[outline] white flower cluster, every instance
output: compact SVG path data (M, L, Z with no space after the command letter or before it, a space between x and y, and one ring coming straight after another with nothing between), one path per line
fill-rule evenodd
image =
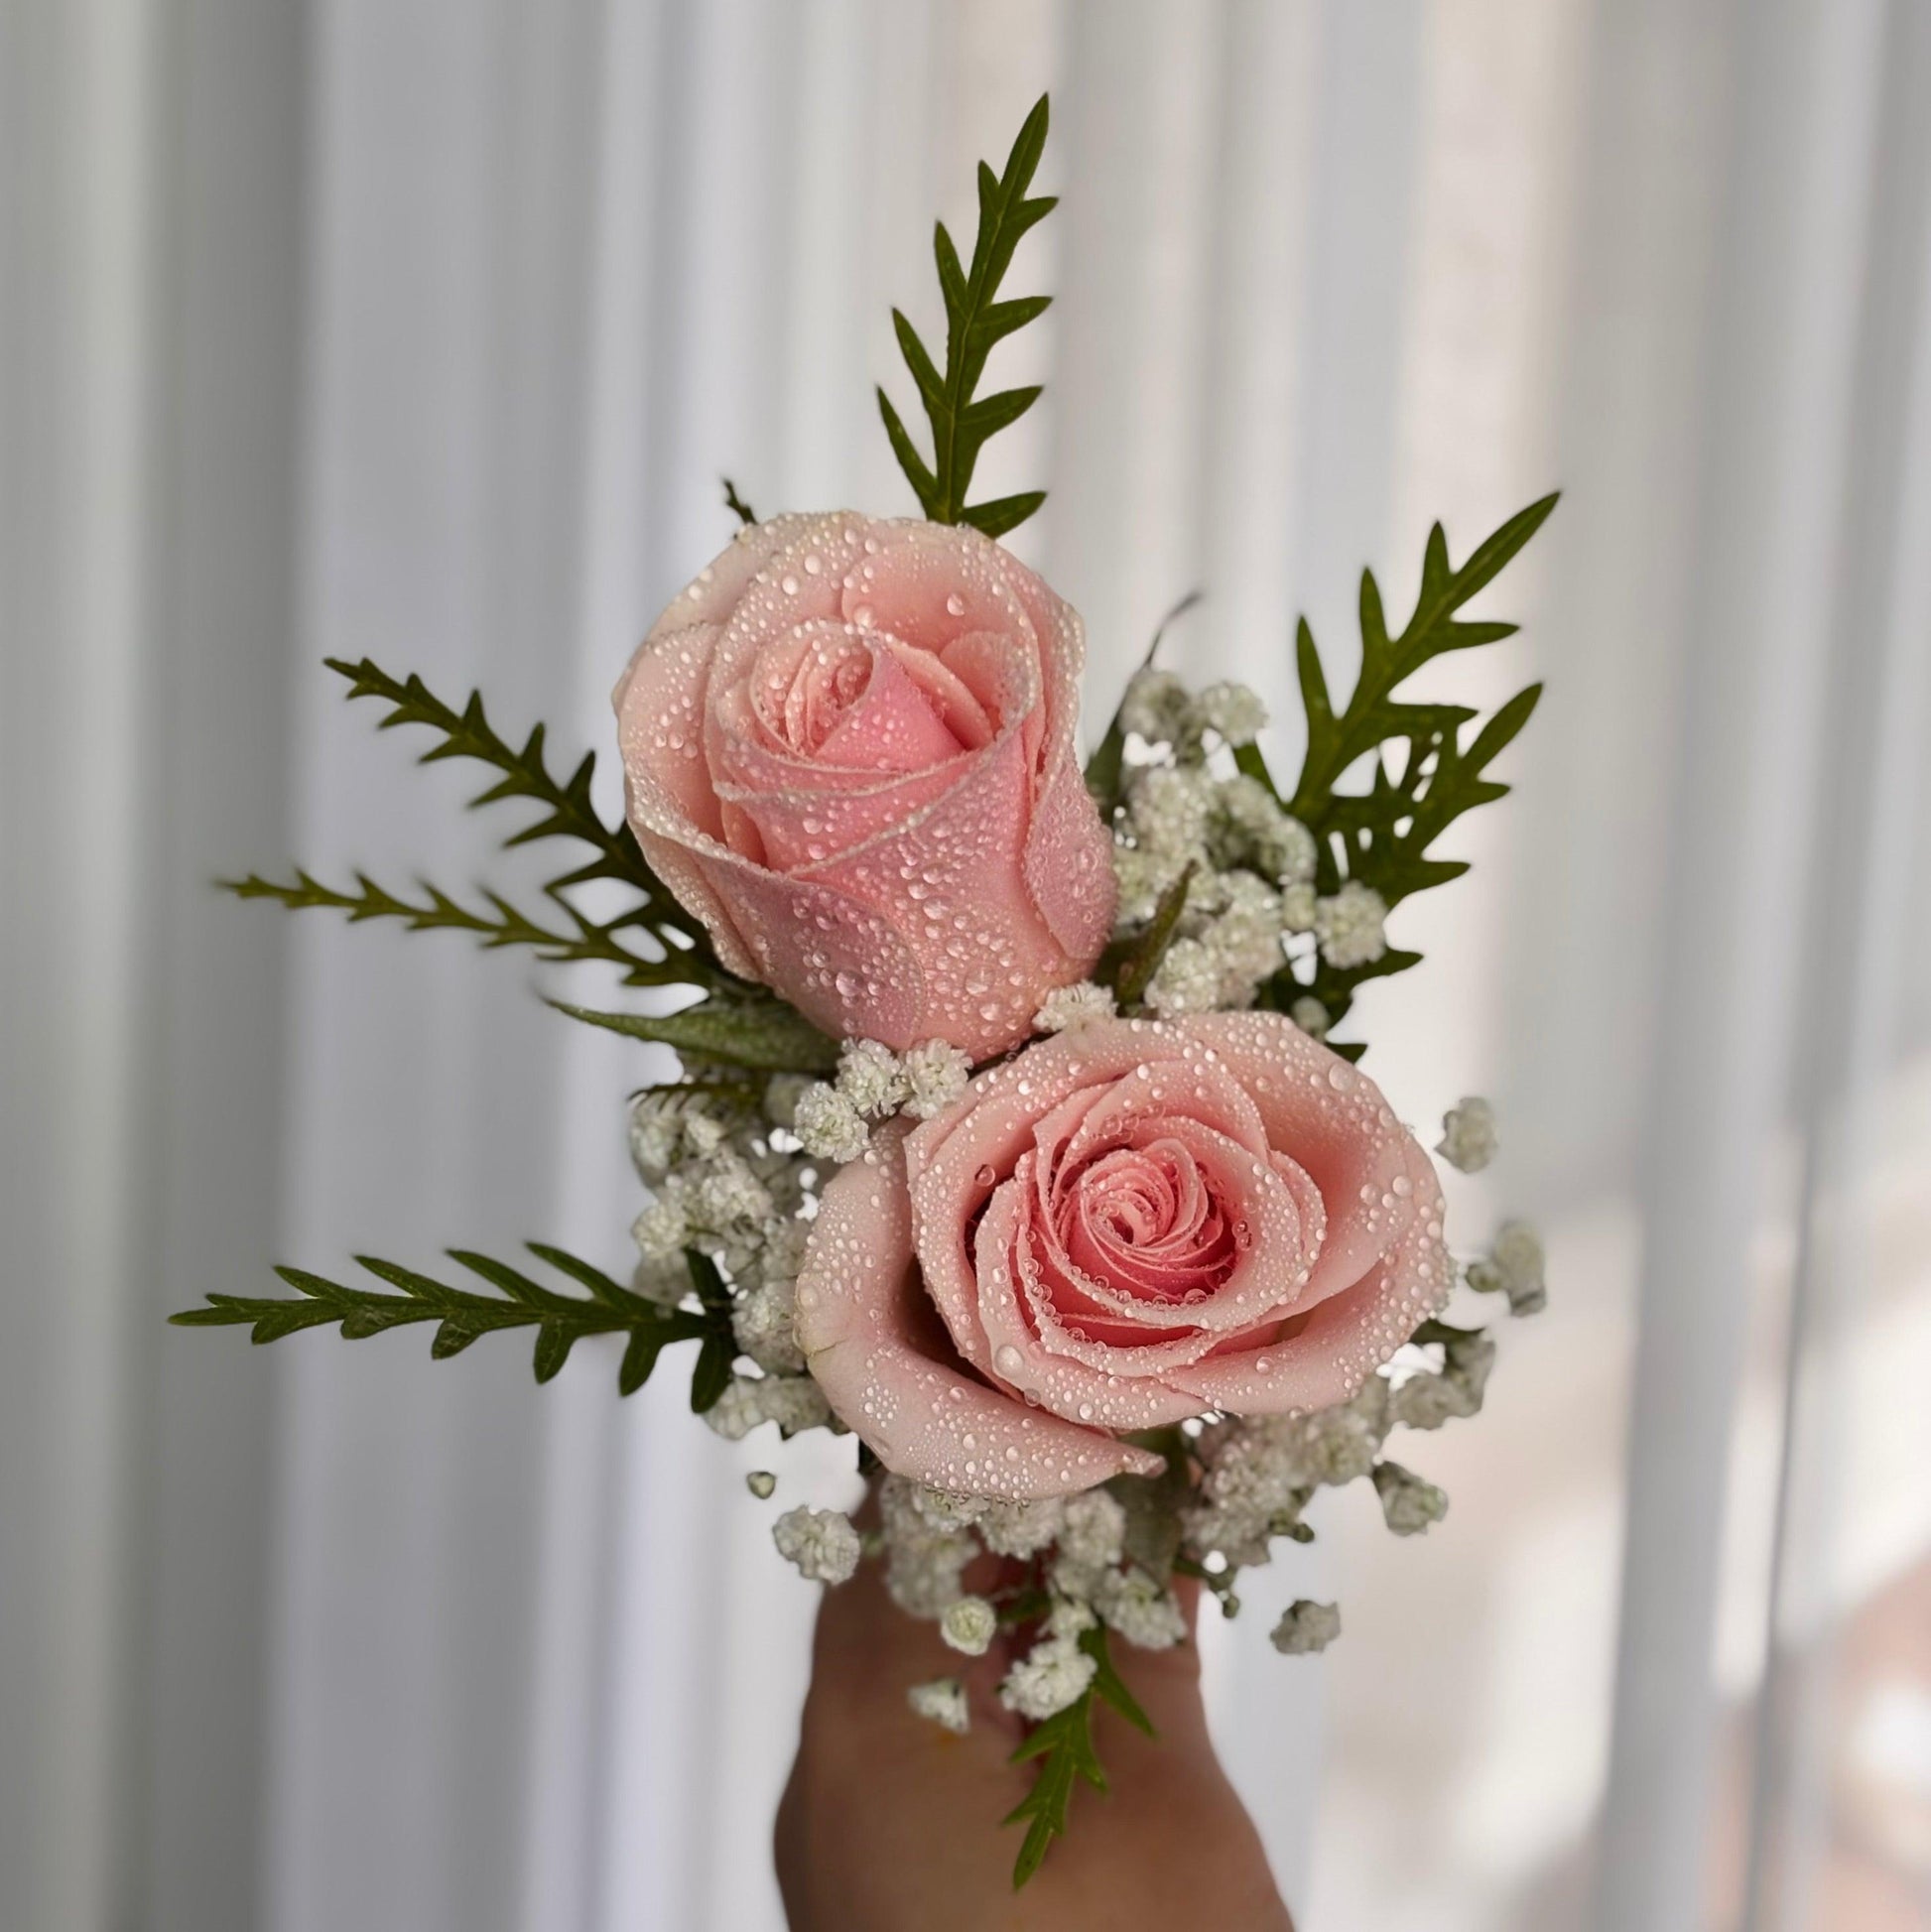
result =
M1306 1654L1322 1651L1340 1635L1341 1619L1338 1606L1299 1599L1289 1606L1270 1634L1270 1640L1276 1649L1284 1654Z
M1042 1033L1056 1034L1115 1017L1117 1009L1115 996L1108 988L1084 980L1054 989L1034 1016L1035 1027Z
M868 1123L902 1110L919 1120L934 1117L962 1095L970 1071L970 1059L960 1049L937 1039L917 1044L900 1057L876 1040L851 1040L844 1043L835 1084L813 1084L787 1096L791 1126L807 1153L841 1164L860 1156L869 1138Z
M1146 925L1184 874L1189 880L1178 926L1145 995L1148 1007L1163 1017L1249 1006L1262 983L1281 968L1296 938L1310 934L1322 958L1340 969L1371 964L1385 953L1386 904L1368 885L1350 879L1329 897L1317 892L1318 849L1309 828L1288 814L1265 783L1230 766L1225 747L1249 743L1265 717L1257 698L1237 685L1217 686L1193 699L1171 673L1144 670L1129 687L1120 718L1149 751L1122 773L1122 814L1115 826L1120 927L1127 932ZM1308 1000L1307 1031L1324 1035L1329 1017L1318 1001Z
M1167 744L1183 759L1199 758L1204 748L1205 733L1212 732L1230 748L1252 743L1267 720L1266 710L1256 693L1236 683L1220 683L1193 694L1175 674L1149 667L1134 675L1123 698L1119 713L1122 727L1152 744Z
M963 1736L970 1729L967 1702L963 1682L956 1678L944 1678L912 1686L907 1693L908 1704L915 1714L955 1735Z
M1169 1587L1144 1566L1127 1558L1127 1512L1103 1487L1063 1499L1016 1503L954 1495L889 1476L879 1489L886 1584L895 1601L911 1614L938 1621L943 1640L964 1654L981 1656L990 1646L1001 1622L996 1603L964 1588L965 1568L982 1554L1037 1563L1046 1598L1031 1646L1009 1666L998 1693L1006 1708L1036 1722L1076 1702L1092 1681L1095 1663L1080 1640L1098 1623L1140 1648L1166 1648L1186 1637L1186 1621Z
M731 1299L731 1325L737 1349L763 1373L734 1376L706 1418L716 1432L735 1441L765 1421L774 1422L784 1436L834 1421L821 1391L808 1375L795 1336L793 1296L809 1233L809 1160L772 1115L789 1108L796 1095L772 1089L760 1108L754 1095L733 1087L695 1084L646 1092L631 1110L631 1145L636 1167L656 1196L633 1224L641 1258L634 1279L638 1291L671 1307L689 1303L696 1293L687 1251L708 1255Z
M1195 1500L1182 1511L1182 1527L1188 1546L1204 1555L1217 1553L1236 1568L1266 1564L1272 1537L1307 1537L1301 1515L1318 1487L1344 1485L1370 1474L1394 1421L1392 1388L1388 1376L1376 1373L1348 1403L1302 1415L1246 1417L1216 1424L1202 1434L1197 1451L1204 1470Z
M794 1564L806 1579L834 1585L844 1583L856 1572L862 1545L857 1531L848 1518L839 1512L800 1506L782 1514L773 1526L773 1540L781 1555Z
M1464 1173L1477 1173L1487 1167L1498 1149L1498 1139L1493 1109L1489 1101L1480 1096L1468 1095L1445 1113L1443 1138L1435 1150L1452 1166Z
M1541 1237L1531 1224L1514 1219L1501 1224L1486 1255L1470 1264L1465 1273L1470 1286L1481 1292L1505 1293L1512 1314L1525 1317L1546 1307L1545 1254Z

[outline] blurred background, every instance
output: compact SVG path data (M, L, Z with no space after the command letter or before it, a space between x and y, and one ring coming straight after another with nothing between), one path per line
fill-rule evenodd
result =
M166 1330L165 1313L299 1264L549 1237L618 1269L641 1194L624 1156L623 1098L650 1063L544 1010L521 960L221 900L208 881L249 869L518 877L458 808L470 788L343 705L322 655L371 656L611 761L607 689L658 606L729 537L720 472L759 506L908 510L869 393L899 373L887 308L933 322L932 214L970 231L971 175L1050 85L1058 215L1026 243L1012 286L1059 297L1008 360L1047 399L988 454L984 494L1046 482L1052 498L1014 542L1088 617L1090 716L1104 715L1164 609L1199 585L1169 661L1263 690L1278 760L1299 757L1287 641L1302 609L1345 678L1363 562L1404 611L1435 516L1458 554L1552 483L1565 504L1483 605L1526 630L1444 673L1474 703L1546 676L1544 708L1507 759L1515 797L1457 830L1473 877L1396 915L1428 963L1360 1002L1370 1072L1424 1127L1465 1092L1496 1096L1504 1155L1450 1198L1464 1243L1525 1211L1550 1238L1550 1312L1507 1331L1485 1417L1411 1446L1454 1507L1424 1541L1388 1539L1365 1489L1327 1498L1317 1543L1252 1576L1244 1617L1204 1637L1218 1734L1304 1926L1407 1932L1890 1932L1931 1918L1931 8L1894 0L0 0L0 1924L12 1931L774 1932L768 1823L790 1754L814 1595L778 1562L740 1474L776 1453L694 1428L675 1377L619 1403L611 1358L585 1347L545 1390L508 1342L432 1369L421 1338L280 1345ZM1275 1656L1264 1631L1296 1594L1341 1599L1348 1634L1321 1660ZM785 1455L782 1498L837 1489L831 1446Z

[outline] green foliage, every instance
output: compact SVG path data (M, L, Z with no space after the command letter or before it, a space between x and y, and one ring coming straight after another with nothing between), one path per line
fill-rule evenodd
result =
M1516 694L1465 740L1479 713L1465 706L1404 700L1398 688L1436 657L1501 640L1518 630L1513 623L1464 620L1455 615L1525 547L1556 506L1553 492L1517 513L1480 545L1459 570L1452 567L1442 525L1430 529L1415 609L1398 635L1389 632L1375 577L1363 572L1359 602L1362 658L1347 705L1337 711L1311 629L1303 618L1296 633L1297 670L1307 722L1307 744L1300 776L1285 806L1315 834L1318 850L1317 890L1331 895L1350 879L1370 886L1390 909L1411 894L1459 877L1469 864L1430 855L1436 840L1465 813L1505 796L1509 788L1487 777L1486 770L1525 725L1541 694L1537 683ZM1421 954L1391 948L1373 963L1342 969L1320 960L1310 981L1285 968L1264 990L1263 1001L1283 1011L1309 991L1328 1008L1331 1024L1344 1017L1360 983L1414 966ZM1258 749L1249 745L1236 756L1240 769L1278 791ZM1374 762L1365 792L1336 791L1349 769L1371 754ZM1336 1048L1357 1058L1360 1048Z
M487 951L524 946L547 962L561 964L600 963L620 966L629 985L737 983L695 949L665 947L661 956L642 954L625 945L622 935L639 923L634 912L609 923L592 922L559 892L545 895L558 917L547 924L530 916L492 889L478 889L489 910L468 909L439 887L423 882L417 901L401 897L357 872L354 891L328 887L299 868L290 882L272 881L253 875L220 884L241 899L269 898L289 909L331 909L343 912L353 924L381 918L403 921L409 931L452 930L473 934Z
M1027 1830L1013 1868L1013 1889L1021 1888L1037 1871L1055 1838L1065 1833L1072 1794L1080 1779L1104 1794L1108 1783L1092 1742L1092 1720L1095 1701L1102 1702L1150 1738L1156 1735L1149 1719L1120 1679L1111 1661L1105 1627L1097 1624L1080 1637L1080 1648L1094 1661L1095 1673L1087 1690L1072 1705L1037 1725L1010 1756L1014 1763L1040 1759L1040 1766L1028 1795L1002 1822L1027 1821Z
M715 1062L758 1071L827 1074L837 1072L838 1044L818 1030L789 1004L770 995L718 993L670 1015L649 1015L596 1011L555 1000L547 1003L574 1019L641 1039L670 1045L689 1060Z
M981 162L977 173L978 226L969 270L965 269L944 222L935 225L935 255L947 317L946 360L943 374L903 312L893 310L894 330L932 430L933 457L928 465L882 386L876 393L890 444L929 520L968 524L994 539L1024 522L1044 502L1044 491L1031 491L968 506L966 498L979 451L990 437L1019 419L1038 398L1040 387L1026 386L979 397L974 393L993 345L1045 312L1052 298L1039 296L997 301L997 291L1022 236L1056 206L1056 197L1026 197L1046 142L1049 114L1047 97L1042 96L1024 122L1000 176Z
M697 1381L721 1350L725 1380L736 1350L730 1340L728 1297L705 1299L700 1310L666 1308L623 1286L594 1267L554 1246L531 1242L530 1252L586 1291L582 1296L546 1287L506 1264L470 1250L451 1249L449 1257L489 1285L490 1293L456 1287L376 1257L357 1256L359 1266L398 1293L348 1286L301 1269L279 1266L274 1272L298 1293L289 1298L253 1298L210 1292L204 1306L174 1314L170 1321L184 1327L250 1326L255 1344L272 1342L307 1329L339 1324L343 1339L359 1340L412 1324L436 1323L430 1353L438 1359L457 1353L487 1333L535 1327L535 1378L547 1382L561 1369L576 1342L588 1335L620 1333L630 1337L619 1372L619 1391L629 1395L649 1377L664 1347L694 1339L703 1344L693 1394L694 1407L708 1407L717 1393L699 1403Z
M1103 821L1109 824L1118 806L1126 731L1121 716L1124 700L1117 708L1101 740L1086 764L1084 778ZM1161 620L1138 670L1151 668L1168 628L1201 601L1203 593L1196 588L1180 599Z
M551 963L597 962L617 966L630 985L688 983L718 990L740 984L717 964L701 922L685 911L648 865L627 825L605 825L590 798L595 754L585 753L567 780L555 777L546 761L544 724L535 725L519 749L502 738L487 718L480 694L473 691L460 710L435 695L416 674L399 680L367 659L355 664L329 658L326 665L349 682L348 698L374 697L387 708L379 728L422 725L438 735L420 763L464 759L485 765L498 776L470 805L521 801L537 806L539 815L503 840L507 849L545 839L567 839L588 849L588 857L545 886L545 917L530 917L495 891L482 890L488 911L473 911L437 886L423 883L421 900L402 898L358 872L353 891L325 886L302 869L288 882L255 876L220 883L243 898L270 898L290 909L324 908L344 912L354 922L385 918L402 921L411 931L455 930L471 933L487 948L527 947ZM603 881L637 894L637 903L608 920L590 919L569 896L573 888Z
M725 506L738 517L741 526L749 526L757 521L756 515L749 504L740 497L732 479L727 476L722 478Z
M1148 923L1126 939L1109 944L1094 974L1099 982L1112 984L1118 1005L1124 1010L1137 1006L1173 941L1184 910L1195 869L1191 862L1163 893Z
M416 674L398 680L366 658L358 664L326 658L325 665L349 682L349 700L373 696L389 708L378 728L418 725L432 729L440 740L421 755L421 764L463 758L484 764L500 776L470 803L475 806L520 799L541 806L543 815L504 841L506 849L545 838L568 837L591 848L591 858L552 883L558 889L596 879L612 879L638 890L649 906L652 924L667 924L695 937L703 928L678 905L646 862L627 825L606 826L590 798L595 754L586 752L567 781L556 780L545 760L546 726L535 724L520 751L502 739L488 721L480 693L473 690L460 712L434 695Z

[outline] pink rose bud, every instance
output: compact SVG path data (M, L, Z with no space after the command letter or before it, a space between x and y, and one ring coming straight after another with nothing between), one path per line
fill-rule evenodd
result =
M796 1290L797 1339L832 1408L893 1472L945 1489L1026 1500L1084 1489L1116 1474L1157 1471L1160 1459L1118 1437L1204 1413L1262 1414L1314 1410L1347 1400L1447 1297L1453 1282L1433 1165L1372 1083L1280 1014L1235 1011L1169 1022L1106 1020L1055 1037L976 1077L951 1108L912 1130L891 1122L827 1187Z
M876 1039L898 1050L937 1037L982 1058L1023 1040L1047 991L1085 977L1108 936L1115 902L1108 838L1081 778L1075 734L1084 636L1078 615L1004 549L967 527L837 514L783 517L747 528L659 617L615 691L630 824L647 858L679 900L705 924L726 968L771 985L829 1033Z

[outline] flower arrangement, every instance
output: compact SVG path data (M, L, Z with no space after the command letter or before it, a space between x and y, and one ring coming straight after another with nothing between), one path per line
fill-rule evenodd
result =
M1363 575L1359 673L1340 702L1305 621L1295 643L1307 748L1291 789L1267 765L1259 700L1232 683L1194 691L1149 653L1091 757L1079 759L1080 616L997 541L1041 506L1042 491L970 503L977 453L1041 392L978 393L990 349L1048 307L999 293L1019 239L1055 205L1030 192L1049 126L1042 98L1000 172L979 168L979 227L969 262L936 229L947 327L943 367L900 314L896 332L932 437L929 459L882 389L881 418L924 516L753 515L726 486L743 527L653 625L615 689L627 818L609 826L591 802L592 755L556 777L541 724L515 746L472 695L460 708L369 662L329 664L393 725L432 732L425 760L469 759L492 774L477 802L534 808L506 842L564 841L576 850L532 912L504 897L244 878L233 891L617 968L626 986L678 989L669 1010L560 1012L676 1051L682 1074L635 1096L629 1144L647 1190L628 1280L533 1242L552 1279L458 1248L459 1282L364 1257L372 1287L282 1267L289 1298L213 1295L178 1323L249 1326L258 1343L330 1324L351 1340L427 1322L438 1358L498 1330L533 1329L540 1381L585 1337L617 1337L625 1394L691 1342L690 1405L720 1435L847 1433L875 1486L866 1524L806 1502L776 1514L774 1544L804 1577L835 1586L876 1560L894 1601L966 1658L1004 1646L1000 1701L1030 1727L1015 1755L1036 1764L1014 1875L1023 1884L1066 1825L1075 1784L1104 1785L1090 1727L1095 1699L1145 1727L1108 1649L1186 1641L1173 1580L1193 1577L1233 1616L1240 1571L1267 1562L1275 1539L1308 1540L1318 1490L1367 1480L1394 1534L1425 1531L1448 1507L1443 1491L1382 1454L1389 1437L1477 1414L1496 1351L1487 1331L1439 1319L1459 1284L1529 1314L1544 1297L1541 1244L1521 1222L1457 1261L1434 1163L1340 1037L1360 984L1418 964L1386 934L1401 902L1468 869L1434 848L1459 817L1506 792L1488 770L1534 709L1534 685L1489 714L1404 695L1423 665L1514 629L1460 614L1541 527L1553 496L1515 516L1455 567L1440 525L1429 534L1415 607L1398 632ZM1438 1156L1472 1172L1495 1152L1492 1111L1473 1096L1448 1113ZM1340 1632L1336 1606L1298 1601L1271 1633L1283 1653L1318 1651ZM908 1723L970 1724L964 1686L955 1677L906 1687Z

